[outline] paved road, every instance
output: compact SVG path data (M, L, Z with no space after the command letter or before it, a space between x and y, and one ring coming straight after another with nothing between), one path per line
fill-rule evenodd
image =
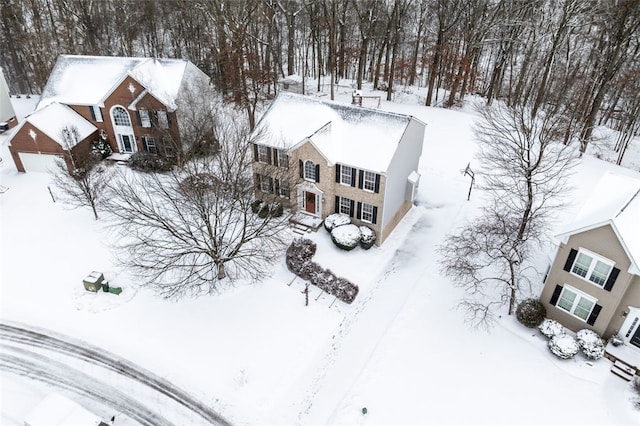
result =
M123 359L109 352L73 338L57 333L20 324L0 322L0 371L37 380L58 388L92 399L142 425L156 426L189 425L230 425L231 423L213 409L161 377L129 361Z

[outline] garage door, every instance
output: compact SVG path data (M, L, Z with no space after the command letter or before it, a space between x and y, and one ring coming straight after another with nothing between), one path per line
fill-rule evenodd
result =
M51 170L55 170L57 160L62 158L55 155L40 154L26 153L19 153L20 159L26 172L42 172L47 173Z

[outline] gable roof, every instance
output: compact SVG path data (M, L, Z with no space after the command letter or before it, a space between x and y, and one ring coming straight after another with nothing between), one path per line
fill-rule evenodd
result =
M52 103L33 113L28 116L17 126L10 139L17 135L27 122L31 124L64 148L65 149L71 148L81 141L85 139L98 129L97 127L69 107L59 103ZM66 126L74 126L78 131L78 140L70 146L67 146L62 134L63 130Z
M406 129L413 117L331 101L325 101L315 98L281 91L258 123L254 134L260 138L259 143L279 148L292 149L309 140L330 163L343 163L355 167L378 172L386 172L391 160Z
M100 105L104 100L127 76L131 76L168 107L175 108L175 101L185 73L185 69L190 61L179 59L168 59L67 55L60 55L50 75L42 94L38 109L42 108L50 103L57 102L69 105Z
M605 174L594 188L581 210L567 229L557 236L566 239L571 235L608 225L613 229L631 262L630 272L640 276L640 179L609 173Z

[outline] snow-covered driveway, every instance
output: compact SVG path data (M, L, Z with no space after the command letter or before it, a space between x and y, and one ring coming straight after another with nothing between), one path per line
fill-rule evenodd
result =
M0 323L0 370L7 373L46 383L51 386L91 399L113 411L117 416L119 424L130 424L130 421L149 426L230 424L227 420L210 408L170 382L140 367L109 352L78 340L49 331L12 323Z

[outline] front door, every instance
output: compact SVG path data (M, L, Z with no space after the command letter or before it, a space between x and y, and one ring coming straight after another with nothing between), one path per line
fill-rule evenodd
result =
M306 212L313 214L317 213L316 212L316 194L315 194L311 192L305 192L305 208Z
M125 108L117 104L116 106L112 107L110 112L114 133L118 142L120 153L132 153L136 152L136 146L133 129L129 113Z
M630 341L631 344L635 346L640 348L640 326L637 326L635 332L631 338Z

